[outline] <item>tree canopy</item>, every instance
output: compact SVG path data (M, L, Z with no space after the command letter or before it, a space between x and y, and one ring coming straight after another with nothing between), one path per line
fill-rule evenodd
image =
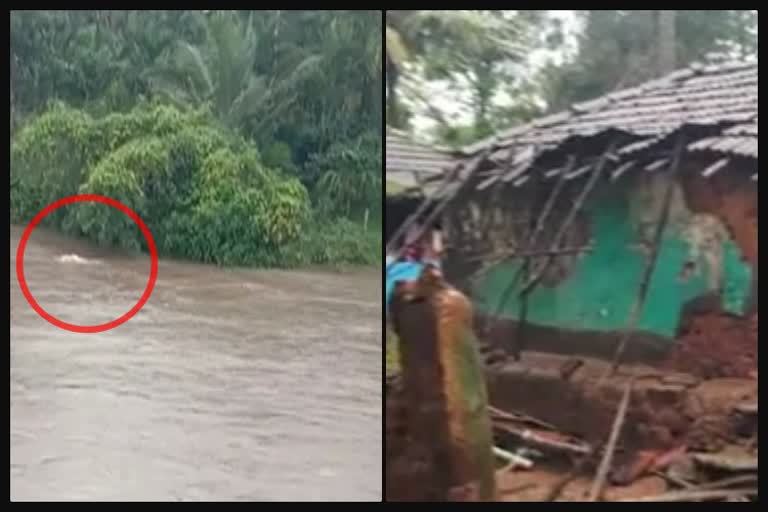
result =
M570 31L562 19L563 11L479 11L387 11L386 24L387 123L404 130L413 125L414 117L431 120L435 128L433 135L442 142L461 145L551 111L656 77L670 67L682 67L716 52L736 59L757 53L757 11L714 10L684 11L620 10L570 11ZM461 120L452 119L447 104L466 113Z
M143 212L160 232L178 232L167 239L167 253L208 261L265 264L324 262L337 257L360 263L380 260L380 244L366 231L377 229L381 200L382 48L380 11L66 11L11 11L11 120L15 219L22 220L47 200L81 190L97 190L117 195ZM98 240L131 245L131 230L119 235L120 225L101 226L85 213L59 220L62 228L73 229ZM338 234L355 232L357 240ZM288 246L300 255L285 255Z

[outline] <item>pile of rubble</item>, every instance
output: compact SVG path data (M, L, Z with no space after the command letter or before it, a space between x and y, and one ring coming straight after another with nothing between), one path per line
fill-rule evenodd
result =
M619 407L608 442L592 443L548 423L521 413L506 412L493 407L489 410L493 423L498 456L507 464L496 473L501 501L641 501L656 502L713 501L757 501L757 402L733 404L725 424L720 420L708 436L694 430L673 446L637 449L621 441L622 425L626 418L627 407ZM601 478L600 467L606 468Z
M698 379L691 376L658 371L636 380L621 413L622 390L628 381L626 375L598 383L596 363L563 364L527 356L530 367L489 370L490 416L493 425L495 452L498 461L497 484L499 501L714 501L757 501L757 377L750 379ZM407 433L399 379L393 376L386 381L386 500L420 501L438 498L424 496L430 490L430 464ZM601 478L600 466L606 466Z

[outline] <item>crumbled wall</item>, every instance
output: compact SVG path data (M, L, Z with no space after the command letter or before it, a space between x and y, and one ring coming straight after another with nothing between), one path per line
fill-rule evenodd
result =
M685 319L678 340L666 362L666 366L672 369L687 372L707 378L732 377L745 377L757 369L758 357L758 322L756 313L747 319L715 310L703 312Z
M584 244L591 240L594 248L590 253L558 257L550 270L550 276L528 297L528 319L531 323L567 329L607 332L621 330L625 325L636 296L650 250L652 234L660 207L658 197L663 197L664 181L640 176L636 181L597 191L586 209L585 216L574 228L574 236L565 246ZM643 313L639 321L638 329L672 339L679 328L682 310L687 302L703 294L722 288L726 310L742 314L751 294L751 269L743 259L738 246L728 237L728 231L714 215L704 212L695 214L686 208L682 192L678 187L669 224L665 233ZM493 315L498 309L500 300L514 275L519 271L521 260L513 260L490 269L473 294L479 311ZM502 317L515 319L520 309L520 301L514 294L502 310ZM551 233L555 228L556 222L546 228Z
M707 179L700 173L711 161L688 161L676 183L670 216L638 329L653 337L666 339L678 366L712 343L710 331L731 337L722 342L739 348L739 357L750 363L720 366L719 375L743 375L745 367L756 363L756 338L747 327L756 317L757 297L757 188L744 169L726 167ZM633 174L617 184L600 187L594 191L566 246L592 242L594 249L588 254L558 258L547 277L528 299L527 321L535 326L571 332L618 333L625 327L638 289L668 181L662 173ZM464 198L454 213L452 230L464 251L450 253L446 268L451 279L469 286L480 317L493 317L498 311L500 300L522 265L519 259L489 266L478 281L466 283L468 271L477 271L481 264L466 262L465 254L497 254L504 248L521 250L526 228L531 222L529 207L542 199L543 193L509 187L503 202L499 192L486 192L479 198ZM514 293L501 310L500 319L508 324L517 318L522 304ZM545 248L569 206L561 206L554 220L548 223L538 249ZM689 306L703 297L715 295L717 302L692 314ZM483 214L474 213L468 204L483 204ZM725 355L695 369L707 373L705 367L729 356ZM515 336L513 331L499 335L507 339Z

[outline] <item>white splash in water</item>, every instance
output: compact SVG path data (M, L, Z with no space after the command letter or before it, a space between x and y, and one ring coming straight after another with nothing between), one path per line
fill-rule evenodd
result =
M65 254L56 258L56 261L62 263L88 264L100 264L101 262L97 260L93 260L84 258L76 254Z

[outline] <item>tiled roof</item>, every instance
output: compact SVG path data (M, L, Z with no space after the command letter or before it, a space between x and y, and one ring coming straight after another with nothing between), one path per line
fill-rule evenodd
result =
M688 147L688 151L708 151L720 153L728 155L734 155L758 158L758 130L757 117L752 121L736 125L725 130L721 135L705 138L692 143Z
M726 156L745 156L757 159L758 65L756 60L752 62L734 62L715 65L694 65L650 82L572 106L569 110L541 118L527 124L499 133L494 137L464 148L463 152L467 157L491 149L489 158L495 162L507 162L514 155L511 173L519 172L536 155L522 156L525 152L538 154L555 148L563 142L575 136L589 137L615 129L635 137L637 141L621 150L622 155L647 148L685 125L702 125L716 128L722 126L724 130L716 135L690 142L688 151L708 151Z
M423 180L439 176L453 166L456 161L452 153L448 150L440 148L433 148L411 141L404 133L388 128L386 135L386 180L406 188L417 187Z

